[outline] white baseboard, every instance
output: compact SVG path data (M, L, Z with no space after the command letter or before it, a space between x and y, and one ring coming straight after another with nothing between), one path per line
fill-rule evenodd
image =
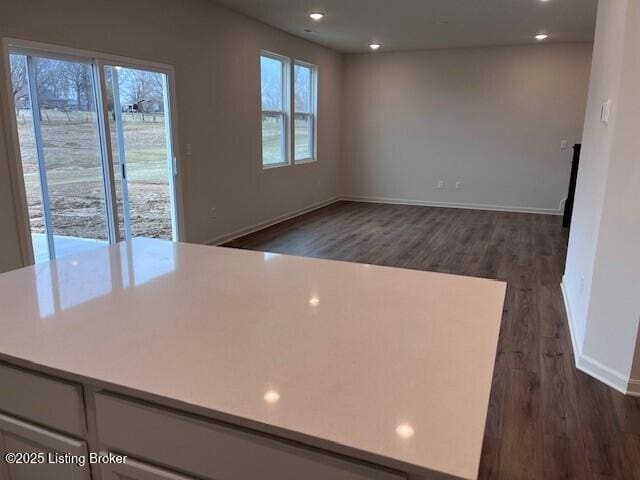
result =
M561 201L558 208L558 211L563 213L564 215L564 212L567 200L568 200L568 197L564 197Z
M640 381L631 379L627 376L601 363L582 352L582 345L578 344L575 333L575 320L564 280L562 281L561 287L569 328L574 355L576 368L604 383L614 389L626 395L640 397Z
M631 396L638 397L640 397L640 380L631 379L630 378L629 383L627 390L627 394Z
M561 215L560 211L551 209L537 209L497 206L476 204L454 204L442 202L429 202L377 197L366 197L343 195L333 197L325 201L314 204L270 219L232 232L227 234L220 235L205 242L210 245L219 245L293 218L340 201L348 201L368 203L377 203L407 205L439 207L510 212L519 213L527 213Z
M575 332L575 322L570 302L569 301L568 293L566 290L566 284L563 277L563 280L560 286L567 318L572 345L573 350L576 360L581 356L582 352L582 346L577 343Z
M551 215L562 215L562 209L546 209L523 207L516 207L495 205L440 202L416 200L396 198L361 196L357 196L347 195L340 198L341 200L370 203L394 204L435 207L465 209L495 211L522 213L542 214Z
M561 215L561 210L524 208L476 204L456 204L441 202L429 202L379 197L365 197L357 196L344 195L333 197L325 201L314 204L304 208L293 211L230 233L217 236L204 243L211 245L219 245L293 218L340 201L348 201L368 203L376 203L451 208L482 210L522 213Z
M335 203L341 199L340 197L336 196L329 199L308 206L264 221L235 231L230 233L221 235L204 242L209 245L220 245L226 243L235 239L255 232L296 217Z
M576 368L586 373L623 394L628 395L634 395L629 389L630 378L586 355L582 354L580 357L576 357Z

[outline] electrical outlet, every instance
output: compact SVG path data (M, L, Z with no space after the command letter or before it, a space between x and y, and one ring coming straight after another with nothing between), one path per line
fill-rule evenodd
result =
M445 182L443 180L439 180L437 184L437 189L439 190L443 190L445 186Z
M216 207L212 207L210 211L210 215L211 219L216 219L217 217L217 211Z
M463 186L462 182L461 181L457 181L455 185L455 189L458 190L462 190Z
M568 140L562 140L561 143L561 150L567 150L568 148Z

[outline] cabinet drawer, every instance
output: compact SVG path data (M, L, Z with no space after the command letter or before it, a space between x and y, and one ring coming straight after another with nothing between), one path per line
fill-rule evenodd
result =
M191 478L178 474L128 458L125 464L104 464L101 468L102 480L196 480Z
M0 364L0 383L3 387L0 391L0 410L59 431L79 436L84 436L86 429L82 391L81 386L68 382L51 378L19 369Z
M14 418L0 414L0 480L48 480L52 479L77 480L90 480L90 468L86 460L87 456L87 447L84 442L67 437L30 424ZM39 459L34 463L19 463L7 464L3 459L7 453L18 453L30 455ZM58 460L48 461L49 454L54 459L69 455L70 460L66 462ZM38 454L44 456L38 458Z
M216 423L201 420L107 394L96 394L97 423L99 440L107 448L202 477L218 480L260 479L265 480L402 480L404 476L317 452Z

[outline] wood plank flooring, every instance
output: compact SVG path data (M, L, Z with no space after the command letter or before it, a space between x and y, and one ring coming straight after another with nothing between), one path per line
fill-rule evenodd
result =
M541 479L616 480L640 479L640 399L624 396L576 369L559 285L564 267L567 239L559 217L538 215L407 206L340 202L231 242L227 246L265 251L500 279L508 282L508 286L491 394L480 473L480 479Z

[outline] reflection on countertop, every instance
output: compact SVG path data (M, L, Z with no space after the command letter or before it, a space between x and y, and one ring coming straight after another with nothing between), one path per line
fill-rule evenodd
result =
M71 256L56 261L40 263L33 267L34 281L36 286L40 316L44 318L62 310L66 310L119 290L142 285L175 270L175 253L174 244L169 242L149 243L123 242L109 249L100 247L88 253Z

